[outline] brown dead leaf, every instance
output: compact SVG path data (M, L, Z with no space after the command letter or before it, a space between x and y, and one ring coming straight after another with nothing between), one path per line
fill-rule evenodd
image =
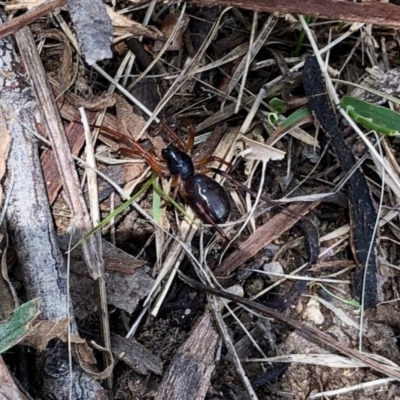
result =
M189 23L190 19L189 15L185 14L182 17L182 18L174 36L170 44L167 49L169 51L179 51L182 46L183 40L182 41L183 35ZM173 14L169 14L165 17L161 27L161 31L165 38L168 38L172 35L176 25L178 22L180 17L180 13ZM154 52L159 52L164 45L164 42L158 40L155 43L153 48Z
M97 362L95 356L94 358L93 349L86 342L82 344L78 344L73 346L73 352L75 359L77 359L81 368L89 375L93 377L98 380L103 380L110 376L113 370L114 366L113 362L106 368L102 371L98 373L97 366ZM98 345L94 342L90 342L97 350L106 352L108 359L112 360L112 354L106 349Z
M97 362L96 358L94 357L93 350L86 341L85 342L75 347L74 350L75 354L80 361L86 365L90 365L94 366L98 363Z
M115 106L115 98L111 93L107 92L103 92L98 95L91 95L86 98L82 98L78 96L73 96L69 94L66 94L66 98L68 102L76 108L82 107L89 111L98 111L107 108Z
M143 117L139 116L133 112L133 107L121 96L115 93L114 97L117 116L118 131L134 140L137 138L140 133L146 122Z
M22 343L25 345L32 347L36 349L40 352L44 350L47 346L48 342L53 339L57 338L63 341L63 342L67 342L68 338L67 331L67 325L69 322L69 318L65 318L56 322L45 320L40 321L32 327L29 334L25 337ZM79 335L71 334L70 339L72 343L85 343L85 340L79 337Z

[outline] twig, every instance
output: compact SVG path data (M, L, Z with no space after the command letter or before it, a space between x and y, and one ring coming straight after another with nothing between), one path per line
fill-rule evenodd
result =
M66 192L70 208L74 216L74 222L77 228L85 233L90 231L92 226L79 182L77 171L76 171L59 112L58 108L56 104L48 81L47 76L37 51L36 46L31 32L28 28L24 28L15 34L21 54L23 58L26 70L29 71L37 97L42 107L48 130L56 158L58 168L63 181L63 186ZM93 279L96 279L102 275L103 263L100 252L98 250L98 243L96 237L92 236L82 245L83 253L86 264Z
M83 108L79 109L84 129L86 144L86 157L88 165L91 167L86 169L88 184L89 200L91 217L93 226L97 226L101 221L98 193L97 176L96 172L92 169L96 168L96 162L93 141L88 122ZM105 365L106 368L113 364L111 349L111 339L108 314L108 307L105 278L101 275L97 281L100 301L100 307L101 335L104 345L109 351L105 352L102 352ZM98 247L102 254L101 237L100 231L94 234L99 244ZM112 389L112 374L107 379L107 389Z
M50 0L29 11L18 17L9 22L4 23L0 27L0 39L4 38L4 37L17 31L23 27L28 25L45 15L57 8L64 6L66 4L66 0Z
M228 6L246 9L254 11L274 12L278 12L282 14L299 14L308 16L333 20L341 20L353 22L363 22L369 24L388 26L400 28L400 17L399 6L380 2L370 2L356 3L348 1L324 0L304 0L300 1L286 0L196 0L195 3L204 5L215 6Z

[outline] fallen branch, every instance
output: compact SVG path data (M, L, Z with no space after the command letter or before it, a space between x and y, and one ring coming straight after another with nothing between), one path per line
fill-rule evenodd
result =
M191 3L193 3L210 6L234 7L246 9L254 11L271 12L269 13L278 12L282 14L297 14L326 19L340 20L352 22L363 22L369 24L400 28L400 7L395 5L376 1L370 2L357 3L348 1L324 0L304 0L300 1L286 0L196 0Z
M70 317L66 283L66 268L58 244L47 199L39 158L37 143L32 133L37 131L35 123L40 123L41 110L35 100L34 93L25 76L25 71L14 51L12 43L8 40L0 40L2 85L0 91L1 117L6 124L12 139L9 156L7 162L8 178L14 180L6 214L6 220L23 273L24 286L28 299L40 297L42 317L50 321L59 321ZM101 398L104 394L103 389L96 381L78 369L75 364L71 366L72 375L65 371L68 364L67 346L60 342L55 342L42 353L37 355L37 374L41 382L40 390L43 398L67 398L70 390L73 398ZM73 319L72 330L76 329Z

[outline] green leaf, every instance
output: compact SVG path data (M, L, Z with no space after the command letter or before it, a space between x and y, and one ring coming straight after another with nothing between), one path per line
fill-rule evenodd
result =
M272 126L276 126L275 125L279 120L279 115L277 113L273 112L269 113L268 114L267 119L269 124Z
M272 98L269 103L269 104L274 112L278 114L282 114L285 108L285 104L281 99L277 98Z
M341 107L345 109L346 111L354 120L368 129L389 136L400 136L400 113L399 113L388 108L372 104L350 96L344 96L341 102Z
M10 320L0 324L0 354L8 350L22 340L23 338L28 332L33 321L40 313L39 305L41 300L37 298L26 303L15 309Z
M285 120L281 125L283 128L287 128L291 126L296 124L312 114L310 109L308 107L304 107L302 108L297 110L290 115Z
M161 224L162 218L161 201L161 197L158 193L154 186L156 185L154 181L153 184L153 197L152 204L153 218L157 224Z

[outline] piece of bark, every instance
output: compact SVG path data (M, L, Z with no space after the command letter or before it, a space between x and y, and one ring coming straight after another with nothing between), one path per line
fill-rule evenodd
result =
M235 348L238 358L241 359L249 358L251 353L254 349L254 345L252 341L249 337L250 336L245 335L242 339L235 343ZM264 333L260 326L255 326L249 333L256 343L260 343L263 333Z
M143 267L135 270L133 274L129 275L117 272L108 272L106 282L107 298L108 304L119 308L129 313L134 312L140 300L146 297L149 293L154 284L154 280L147 275L148 267ZM81 320L95 313L98 305L98 295L89 277L81 274L82 268L82 264L78 262L74 262L72 266L71 277L70 276L71 287L70 291L76 317Z
M69 304L66 285L66 269L61 252L58 246L40 166L37 144L31 132L36 132L35 123L41 124L41 111L35 99L32 88L28 85L24 71L9 40L3 39L0 43L0 77L0 97L5 113L5 118L12 140L7 166L9 178L13 177L13 184L6 214L6 222L16 250L19 262L23 269L24 286L29 300L40 296L42 317L51 321L57 321L67 317ZM65 368L68 363L68 355L59 358L61 349L68 350L63 343L55 343L53 348L38 356L38 363L46 366L46 370L40 368L35 372L42 377L42 386L37 388L42 392L44 398L65 398L70 388L69 374L65 373ZM76 399L80 398L91 399L104 397L104 392L100 385L73 365L72 398ZM72 330L76 329L72 320ZM46 375L46 371L52 372Z
M113 29L109 15L104 4L101 0L67 0L70 15L74 25L81 51L85 58L85 60L89 65L107 58L112 58L112 53L111 48L113 33Z
M321 201L317 201L310 203L306 203L294 204L283 210L272 218L266 223L257 229L254 234L250 236L247 240L239 244L238 249L228 256L214 272L215 276L220 277L225 277L244 265L250 258L254 256L263 248L289 229L293 227L296 223L318 205Z
M48 81L47 76L39 56L33 36L30 30L25 27L15 34L16 40L27 71L29 72L37 98L40 103L56 159L58 169L61 176L68 203L73 215L75 228L83 234L87 233L92 229L92 225L85 201L82 192L78 176L58 109ZM99 246L99 235L91 235L82 245L86 265L93 279L96 280L102 276L103 264L101 249Z
M325 0L304 0L300 1L286 0L195 0L190 3L208 6L236 7L254 11L274 13L272 12L278 12L282 14L297 14L326 19L341 20L353 22L363 22L369 24L400 28L400 7L396 5L379 2L367 2L357 3L349 1Z
M348 180L349 189L350 238L350 244L357 266L353 281L353 295L362 300L364 308L375 308L377 303L377 275L378 271L377 262L378 234L375 230L375 223L379 217L374 203L373 196L361 167L354 169L358 162L350 147L345 140L339 126L336 111L332 105L317 59L313 56L306 59L303 74L303 84L310 108L318 124L323 130L331 142L334 148L342 168L350 176Z
M131 255L117 248L107 241L102 240L102 244L105 266L111 261L114 267L117 264L121 266L119 271L115 271L109 270L106 276L107 299L109 304L124 310L129 313L134 312L140 300L147 296L154 284L154 279L147 275L149 268L144 265L142 260L138 260ZM97 308L98 296L93 286L92 281L84 269L82 261L82 256L80 248L76 248L70 253L71 259L71 297L73 301L74 309L77 318L81 319L85 318ZM58 242L61 249L65 254L68 250L68 246L70 240L68 235L58 236Z
M160 358L152 353L144 346L133 339L123 337L112 333L112 351L116 358L122 353L125 355L120 359L136 372L140 374L145 375L151 372L157 375L161 375L163 370L163 365Z
M217 331L213 328L210 314L206 312L197 322L185 344L178 350L172 361L167 373L164 376L162 382L154 400L200 400L204 399L209 387L211 375L214 369L214 358L218 337Z
M0 355L0 399L5 400L9 399L16 400L29 400L19 389L15 383L9 372L7 367L4 362L2 357Z
M107 291L109 298L109 303L126 311L131 314L136 309L138 302L149 294L154 284L154 279L147 275L145 268L140 268L135 271L133 275L129 276L125 274L117 272L109 272L106 280L107 286ZM122 250L117 248L110 243L103 240L102 244L105 258L109 258L114 260L118 259L125 262L128 265L137 265L137 259Z

